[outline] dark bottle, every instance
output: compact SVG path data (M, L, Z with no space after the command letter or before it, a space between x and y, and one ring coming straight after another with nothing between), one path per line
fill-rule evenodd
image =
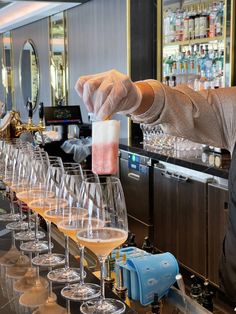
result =
M150 240L148 236L147 235L144 239L144 241L142 245L142 249L148 253L152 253L153 249L153 247L150 242Z
M137 247L137 245L135 241L135 234L131 233L130 236L128 243L128 246L132 246Z
M195 275L192 275L191 277L192 283L190 287L190 294L191 298L195 300L199 303L201 304L202 294L202 288Z
M43 120L44 116L44 106L43 102L40 102L39 107L39 119L42 120Z
M176 85L176 76L172 75L174 76L171 76L169 84L170 87L175 87Z
M129 231L128 237L126 241L123 245L123 247L130 247L132 246L137 247L137 245L135 241L135 234L134 234L130 232Z
M162 305L161 301L160 301L157 293L154 294L154 299L152 303L151 304L151 313L160 314L161 314L162 306Z
M169 82L170 78L171 77L167 76L165 78L165 83L168 87L170 85Z
M202 306L208 310L212 312L213 312L213 301L214 293L210 288L209 283L210 282L206 281L204 283L204 289L202 295Z

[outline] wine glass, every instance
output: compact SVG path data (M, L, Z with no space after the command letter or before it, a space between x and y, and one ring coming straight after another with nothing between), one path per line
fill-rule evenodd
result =
M87 210L81 207L79 201L79 193L82 183L84 179L80 172L77 174L70 174L70 178L68 179L70 183L68 198L71 209L75 210L76 215L72 214L64 215L63 220L58 223L58 227L65 235L73 240L78 244L80 255L80 279L78 284L70 284L65 287L61 292L62 296L67 299L77 301L88 300L92 298L96 297L100 295L100 286L90 283L84 283L84 247L79 245L76 235L77 231L81 228L81 224L82 218L87 215Z
M63 165L61 159L58 161L54 161L50 163L47 173L46 178L45 194L43 198L34 201L30 203L30 206L46 220L48 233L48 238L49 252L34 258L32 261L34 265L40 266L44 266L49 267L61 265L65 263L65 258L62 254L52 253L51 238L51 220L46 218L44 214L47 210L52 210L56 209L60 206L66 206L68 201L59 197L60 183L61 179L63 176L64 170Z
M98 256L98 258L101 265L101 297L97 300L91 300L83 303L80 308L82 313L104 313L108 314L121 313L125 312L125 305L121 301L105 297L105 286L104 282L105 278L105 262L111 251L126 241L128 234L128 228L126 207L123 190L119 179L111 176L100 176L98 181L92 177L85 179L80 192L80 204L82 208L86 208L88 212L87 218L81 217L81 223L82 227L77 233L77 238L80 244L85 246ZM103 226L99 226L93 223L94 220L103 221Z
M53 221L60 229L59 225L60 221L67 219L71 217L76 217L79 210L79 215L86 215L87 213L84 209L79 209L76 206L74 194L80 192L76 189L80 187L80 183L82 180L80 166L78 169L69 167L65 169L65 173L61 182L60 190L59 194L61 199L67 200L68 203L69 204L63 207L61 202L58 208L54 210L49 210L45 212L45 217L48 219ZM64 233L62 228L61 230L64 234L65 240L65 256L66 258L65 267L63 268L53 270L48 273L48 279L54 282L65 283L71 283L80 281L80 269L76 268L70 268L69 263L69 237L65 231ZM85 273L82 275L85 276Z

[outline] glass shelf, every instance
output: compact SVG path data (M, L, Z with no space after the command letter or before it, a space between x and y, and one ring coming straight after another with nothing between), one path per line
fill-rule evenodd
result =
M189 40L183 41L176 41L163 44L164 47L173 46L185 46L197 44L203 44L215 41L222 41L224 40L224 36L216 36L218 37L213 37L201 38Z

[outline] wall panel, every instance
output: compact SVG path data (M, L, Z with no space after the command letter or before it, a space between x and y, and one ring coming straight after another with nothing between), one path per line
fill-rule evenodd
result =
M69 79L69 105L81 105L83 117L84 120L87 120L87 111L82 101L74 90L74 86L79 76L86 74L91 74L105 71L114 68L122 72L127 73L127 52L126 17L126 0L98 0L88 2L78 7L68 10L68 45ZM121 120L122 137L127 137L127 118L123 116L119 116Z

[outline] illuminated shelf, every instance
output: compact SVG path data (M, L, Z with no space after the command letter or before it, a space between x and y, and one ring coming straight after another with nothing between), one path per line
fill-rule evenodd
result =
M224 36L219 36L215 37L211 37L195 39L183 41L178 41L167 43L166 42L163 46L165 47L172 46L184 46L198 44L202 44L209 43L213 41L222 41L224 40Z

